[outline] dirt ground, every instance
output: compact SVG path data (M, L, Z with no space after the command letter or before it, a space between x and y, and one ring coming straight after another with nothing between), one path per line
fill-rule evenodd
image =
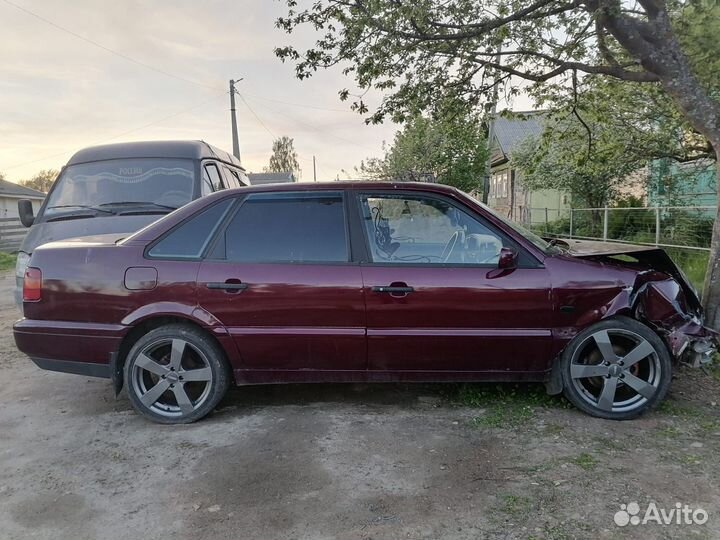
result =
M17 315L12 300L12 274L2 274L0 281L0 539L214 539L555 538L720 538L720 397L718 377L680 369L665 406L638 420L620 423L590 418L567 406L563 400L543 398L539 388L438 385L322 385L255 387L233 390L213 417L191 426L157 426L134 414L126 397L114 399L109 381L41 371L15 349L10 328ZM670 512L677 502L705 510L710 518L704 525L615 524L613 517L623 504L639 502L641 518L650 502Z

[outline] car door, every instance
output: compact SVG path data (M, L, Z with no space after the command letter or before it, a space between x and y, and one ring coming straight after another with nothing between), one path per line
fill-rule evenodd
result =
M341 192L250 193L242 201L219 235L208 256L201 265L197 279L200 306L219 319L236 342L243 370L366 370L365 312L360 265L351 262L344 197Z
M359 215L357 221L365 236L367 252L362 270L367 309L368 367L372 370L468 372L538 372L546 369L551 336L550 316L551 312L549 275L541 263L509 237L471 209L448 197L416 192L369 192L357 193ZM517 269L498 270L498 258L502 246L519 250Z

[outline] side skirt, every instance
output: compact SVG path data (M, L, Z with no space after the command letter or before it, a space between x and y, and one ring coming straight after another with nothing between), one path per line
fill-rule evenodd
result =
M346 370L257 370L235 369L234 373L236 385L297 383L390 382L546 382L550 376L550 371L519 371L404 371Z

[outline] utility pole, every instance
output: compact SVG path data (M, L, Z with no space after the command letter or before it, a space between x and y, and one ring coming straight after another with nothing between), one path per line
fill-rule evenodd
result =
M313 178L314 182L317 182L316 167L316 159L314 154L313 157Z
M240 160L240 155L238 133L236 116L235 97L235 80L231 79L229 82L230 91L231 117L232 141L233 149L233 155Z
M497 113L498 90L497 86L499 83L499 73L496 71L493 87L492 100L488 111L488 137L487 141L488 153L486 162L484 180L483 185L482 202L488 204L490 186L492 155L492 147L494 136L494 131L495 117ZM495 60L496 64L500 64L501 58L502 45L499 45Z

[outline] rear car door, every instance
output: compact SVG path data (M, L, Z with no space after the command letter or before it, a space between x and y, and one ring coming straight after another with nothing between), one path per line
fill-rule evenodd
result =
M512 371L541 372L547 368L547 354L551 340L551 311L549 274L539 261L477 213L446 196L418 192L368 192L357 194L359 207L359 226L364 232L367 249L362 269L366 297L369 369L437 373L486 371L495 373ZM499 252L503 246L519 250L517 269L498 270Z
M366 370L365 312L360 265L351 262L344 195L340 192L269 192L248 194L240 203L221 231L200 268L197 280L200 305L220 320L233 338L240 354L241 368L247 370Z

